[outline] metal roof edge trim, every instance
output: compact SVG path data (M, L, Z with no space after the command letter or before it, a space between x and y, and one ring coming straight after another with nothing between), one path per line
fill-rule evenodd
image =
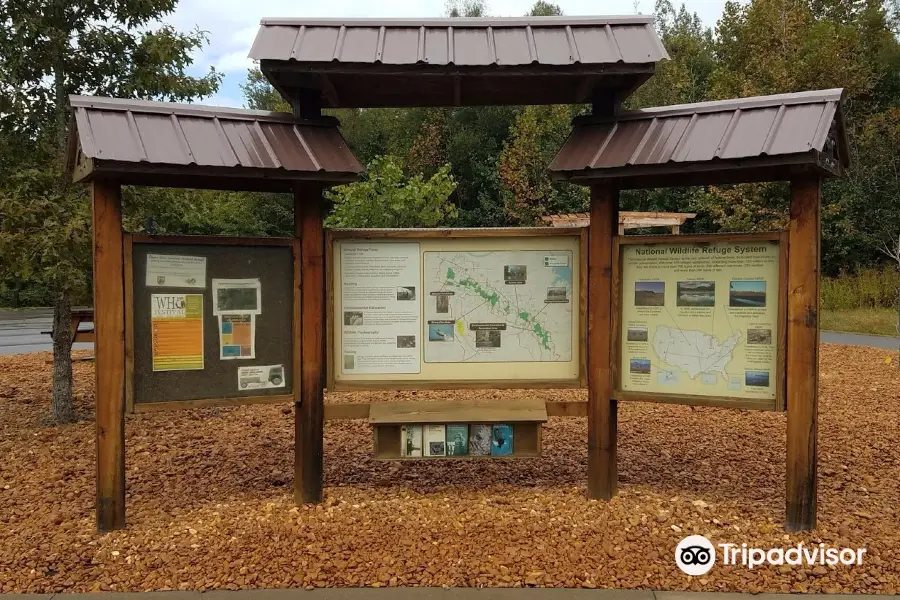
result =
M275 112L197 104L154 101L93 96L69 95L70 106L74 109L80 108L93 110L126 111L154 114L173 114L177 116L194 116L210 118L216 117L239 120L249 120L307 125L337 125L337 119L330 117L321 122L299 121L295 119L292 113L282 112ZM335 119L331 123L328 119Z
M652 24L655 20L653 15L612 15L608 16L566 16L560 17L550 16L528 17L444 18L404 18L382 19L373 18L327 19L281 18L277 17L261 19L260 26L317 27L384 27L461 27L468 28L544 26L559 27L569 26L622 25L633 25Z
M146 161L128 161L91 158L93 165L92 171L93 175L132 174L183 174L198 178L215 177L230 179L240 179L256 173L265 175L252 178L263 180L296 181L312 180L331 181L355 181L364 171L328 171L321 168L314 171L298 171L279 167L275 168L235 166L218 166L198 165L194 163L185 164L163 163L150 163Z
M576 180L617 178L622 179L633 179L647 175L668 175L687 174L728 170L738 171L746 169L772 169L795 166L813 166L825 171L832 171L825 167L822 153L814 148L806 151L775 155L763 154L737 158L714 158L710 160L683 162L672 162L633 165L633 164L610 167L591 167L575 169L564 169L549 167L552 180Z
M657 117L671 117L720 112L739 109L743 110L807 104L841 103L843 95L843 88L826 89L765 96L759 96L685 104L654 107L630 111L611 116L597 117L590 115L582 115L572 119L573 126L587 125L636 120Z

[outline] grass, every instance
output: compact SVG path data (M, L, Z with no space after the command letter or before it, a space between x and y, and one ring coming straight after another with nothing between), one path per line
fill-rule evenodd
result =
M836 277L826 277L822 279L821 288L821 303L824 310L841 310L865 308L890 308L894 306L897 296L900 291L900 272L897 268L885 267L880 269L866 268L851 274L846 273Z
M821 326L823 330L893 336L898 336L895 326L898 315L892 309L882 308L859 308L838 310L823 308L822 313Z

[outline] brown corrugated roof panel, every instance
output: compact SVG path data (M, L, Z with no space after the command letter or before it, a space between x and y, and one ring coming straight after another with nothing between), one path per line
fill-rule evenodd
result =
M69 165L76 181L87 181L101 173L114 174L123 183L193 187L289 190L293 181L307 180L342 182L354 179L363 169L348 147L333 121L320 124L297 123L291 114L194 105L79 96L70 96L75 125L70 146Z
M310 90L322 93L323 107L351 107L576 103L590 101L594 88L617 88L625 97L653 73L656 63L668 57L649 16L605 17L548 17L427 19L263 19L249 56L261 62L262 71L287 99ZM526 85L538 76L554 81L555 86Z
M842 89L748 98L646 109L622 114L612 118L577 118L569 138L549 167L555 177L566 179L617 179L623 187L650 187L688 184L702 181L701 173L718 173L705 182L782 179L799 170L812 168L827 176L837 176L849 163L841 109Z

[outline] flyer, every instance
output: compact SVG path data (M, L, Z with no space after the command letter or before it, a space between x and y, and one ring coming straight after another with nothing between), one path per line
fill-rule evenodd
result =
M620 388L624 391L744 398L771 399L776 397L779 285L779 246L776 241L745 241L695 244L679 243L622 246L621 339Z
M262 313L261 306L261 286L259 278L247 279L214 279L212 281L213 301L213 315L232 315L249 314L258 315Z
M153 371L202 370L204 366L203 339L203 294L151 294L151 351Z
M160 254L147 254L146 287L169 287L206 288L206 257Z
M279 365L257 366L238 367L238 390L242 390L281 388L285 387L284 367L280 363Z
M227 314L218 316L220 348L220 360L241 359L255 359L255 314Z
M420 252L418 243L396 242L347 242L341 246L341 311L337 318L341 320L341 346L343 351L340 367L344 373L419 373L421 366L421 319Z

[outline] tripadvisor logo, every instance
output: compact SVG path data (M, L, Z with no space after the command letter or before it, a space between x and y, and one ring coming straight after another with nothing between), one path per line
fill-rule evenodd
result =
M750 569L765 564L774 566L783 565L823 565L834 566L840 564L845 566L860 565L867 550L866 548L843 548L827 547L822 543L810 546L801 542L791 548L772 548L768 550L750 547L745 543L740 545L729 543L718 544L721 554L722 565L740 565ZM675 562L684 573L694 576L704 575L710 571L716 562L716 549L706 537L699 535L692 535L681 540L675 549Z
M685 574L696 576L703 575L710 571L715 563L715 550L712 544L706 537L699 535L692 535L683 539L676 548L675 553L675 559L678 566Z

